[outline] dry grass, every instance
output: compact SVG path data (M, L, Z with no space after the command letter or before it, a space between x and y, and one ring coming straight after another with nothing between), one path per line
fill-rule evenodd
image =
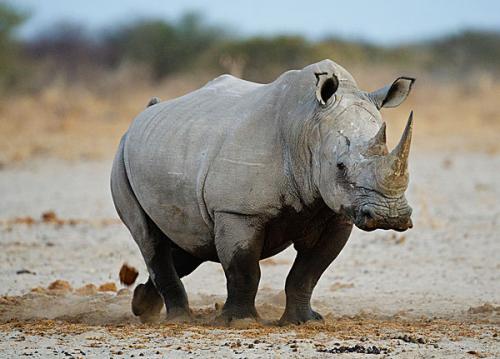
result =
M201 85L198 80L172 78L162 83L154 86L139 82L130 81L114 88L91 90L77 84L69 86L58 84L53 84L37 94L11 96L0 101L0 162L7 163L20 161L36 157L48 156L70 160L84 159L108 158L113 155L120 138L132 120L146 105L152 96L159 96L163 99L179 96Z
M498 134L500 130L500 109L496 101L500 96L500 86L496 85L478 86L462 85L439 85L430 81L423 81L417 84L415 93L400 107L394 110L388 109L382 112L388 123L388 132L390 144L394 145L401 133L410 109L415 110L414 142L419 151L427 150L431 151L464 152L470 151L497 154L500 150L500 146Z
M36 157L48 156L70 160L108 158L112 156L120 138L136 114L140 112L153 95L166 99L176 97L203 85L209 77L193 78L170 78L155 86L139 81L126 81L98 90L90 90L78 84L70 86L54 84L34 95L15 95L0 100L0 164L20 161ZM500 86L491 83L476 85L440 85L431 80L419 79L415 91L407 102L396 110L384 110L383 114L388 123L390 145L394 144L402 130L410 109L415 110L416 121L415 130L415 145L419 150L478 151L497 154L499 150L500 111L496 102L500 95ZM367 88L375 88L374 83L384 84L378 77L355 74L364 80L363 85Z

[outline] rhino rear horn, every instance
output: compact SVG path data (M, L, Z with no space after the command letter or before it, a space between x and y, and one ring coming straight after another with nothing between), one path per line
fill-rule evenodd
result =
M385 155L388 153L386 143L386 123L384 122L383 121L382 125L378 131L373 138L372 138L368 141L367 146L366 153L368 154L379 155Z

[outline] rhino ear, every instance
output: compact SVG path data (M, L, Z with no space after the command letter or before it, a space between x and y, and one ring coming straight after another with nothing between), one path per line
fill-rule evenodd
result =
M315 73L317 81L316 86L316 97L318 101L321 105L325 105L334 95L338 88L339 84L338 78L333 74L329 74L325 72L320 73Z
M390 85L370 93L368 95L374 103L378 109L385 107L397 107L406 99L410 92L416 79L408 77L399 77Z

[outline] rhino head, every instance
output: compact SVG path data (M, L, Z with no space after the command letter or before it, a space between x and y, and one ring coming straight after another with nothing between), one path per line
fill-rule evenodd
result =
M401 104L407 97L415 80L411 78L401 77L397 79L390 85L370 93L360 90L351 75L339 66L333 73L316 73L317 81L316 96L319 106L317 113L315 150L315 182L321 196L327 205L336 212L344 214L351 219L358 228L368 231L379 229L392 229L398 231L404 231L412 227L411 215L412 210L404 196L409 183L408 160L412 134L413 114L411 113L399 142L395 148L389 151L386 142L386 125L380 113L381 107L395 107Z

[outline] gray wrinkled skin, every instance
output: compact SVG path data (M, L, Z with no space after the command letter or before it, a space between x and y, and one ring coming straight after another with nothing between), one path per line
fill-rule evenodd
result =
M111 181L112 193L117 211L138 244L149 270L150 280L135 289L132 311L146 321L154 318L165 302L169 320L187 320L190 315L187 297L180 278L190 273L205 260L221 262L226 275L228 296L218 320L224 324L243 317L259 319L254 302L260 276L259 260L274 255L293 243L298 254L286 282L287 304L281 323L301 323L322 318L310 305L312 290L322 273L340 252L348 238L353 224L364 230L385 229L405 230L411 227L411 210L403 196L408 184L407 163L412 123L410 119L399 146L389 154L385 141L385 129L379 108L397 106L407 97L414 80L400 77L391 85L369 94L360 90L349 72L330 60L325 60L300 70L286 72L271 84L257 84L226 75L220 76L200 89L176 99L160 103L155 97L134 121L122 139L113 166Z

